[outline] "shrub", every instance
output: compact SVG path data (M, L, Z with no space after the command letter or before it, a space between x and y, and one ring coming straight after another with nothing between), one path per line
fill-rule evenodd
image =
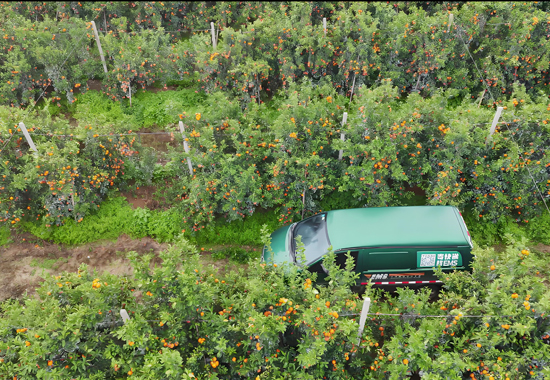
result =
M526 231L528 236L533 240L550 246L550 214L544 213L540 216L534 217L526 227Z

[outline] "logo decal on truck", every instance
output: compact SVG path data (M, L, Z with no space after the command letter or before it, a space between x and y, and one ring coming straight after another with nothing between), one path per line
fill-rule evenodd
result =
M371 280L386 279L388 278L388 274L386 273L383 273L379 274L373 274L370 278Z
M418 267L454 267L462 265L462 258L459 252L453 251L455 252L417 252L417 263Z

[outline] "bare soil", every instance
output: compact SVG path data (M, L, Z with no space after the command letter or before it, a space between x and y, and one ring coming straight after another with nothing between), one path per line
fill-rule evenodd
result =
M182 151L184 147L178 143L173 134L163 133L158 134L145 134L139 135L139 142L144 146L154 148L158 152L168 152L167 145L173 147L181 146ZM159 131L154 129L148 128L143 128L138 131L138 133L154 133ZM162 159L162 154L159 154L159 163L165 163Z
M132 187L132 190L121 192L121 195L125 197L128 203L132 205L133 209L139 208L143 208L156 209L160 207L159 201L155 200L153 196L156 190L156 186L142 186L138 188L133 188L133 184L129 183L130 187Z
M90 90L101 91L102 86L102 82L101 80L91 79L87 81L87 85L89 89Z
M76 272L81 263L86 263L90 269L94 269L99 273L105 273L133 276L133 270L124 253L134 251L142 254L151 253L155 255L152 264L157 265L162 265L162 260L158 257L158 253L168 248L168 243L161 244L150 238L133 239L125 235L120 236L116 241L105 241L92 243L76 247L70 247L46 242L28 233L15 233L10 237L14 242L6 246L0 247L0 302L12 298L19 298L26 293L30 296L35 295L35 290L46 277L64 272ZM201 261L205 265L211 266L223 273L228 268L234 267L227 259L221 260L215 260L211 258L211 252L205 250L201 255Z

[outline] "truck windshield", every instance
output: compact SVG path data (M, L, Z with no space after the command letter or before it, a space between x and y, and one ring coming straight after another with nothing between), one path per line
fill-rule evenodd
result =
M306 263L309 263L319 257L326 253L330 244L328 237L326 223L326 214L319 214L319 215L312 217L297 224L293 232L293 240L292 245L294 253L296 254L296 243L295 239L300 236L305 248Z

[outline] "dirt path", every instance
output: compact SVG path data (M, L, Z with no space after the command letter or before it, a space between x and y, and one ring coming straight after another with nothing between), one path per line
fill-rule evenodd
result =
M150 238L133 239L125 235L120 236L116 241L105 241L92 243L76 247L68 247L43 241L28 233L18 233L11 236L13 243L0 248L0 302L10 298L19 298L26 292L30 295L34 294L36 289L46 276L66 272L76 272L81 263L87 263L90 269L94 269L101 273L106 272L119 275L132 275L133 271L129 261L125 257L124 252L135 251L141 254L150 253L156 254L153 263L160 265L162 261L157 254L167 248L168 244L161 244ZM201 252L203 264L215 267L223 272L227 265L232 266L227 259L221 260L215 260L211 258L211 252Z
M61 245L49 243L39 239L28 233L21 233L12 235L14 242L5 247L0 247L0 302L9 298L18 298L27 291L31 295L45 276L66 271L70 272L76 271L81 263L86 263L91 268L95 269L101 273L106 272L121 275L132 275L132 269L129 262L122 253L130 251L135 251L139 253L152 253L157 254L166 248L166 244L160 244L150 238L132 239L124 235L118 238L116 242L103 241L76 247L66 247Z
M105 272L118 275L133 275L133 270L129 261L125 257L125 253L129 251L135 251L140 254L154 253L153 264L162 265L162 261L157 255L169 246L165 243L161 244L150 238L133 239L125 235L120 236L116 241L100 241L76 247L69 247L44 241L29 233L12 233L11 239L12 243L6 246L0 247L0 302L10 298L20 298L25 292L32 296L37 288L46 276L59 274L63 272L76 272L80 264L84 263L101 273ZM211 256L212 251L201 251L201 261L204 265L216 268L222 276L226 271L234 271L239 265L231 262L227 259L215 259ZM543 253L550 254L550 245L537 244L533 248ZM550 267L544 267L545 274L550 272ZM216 250L224 247L220 246L209 249ZM254 247L242 247L250 251ZM134 204L134 208L141 206Z

